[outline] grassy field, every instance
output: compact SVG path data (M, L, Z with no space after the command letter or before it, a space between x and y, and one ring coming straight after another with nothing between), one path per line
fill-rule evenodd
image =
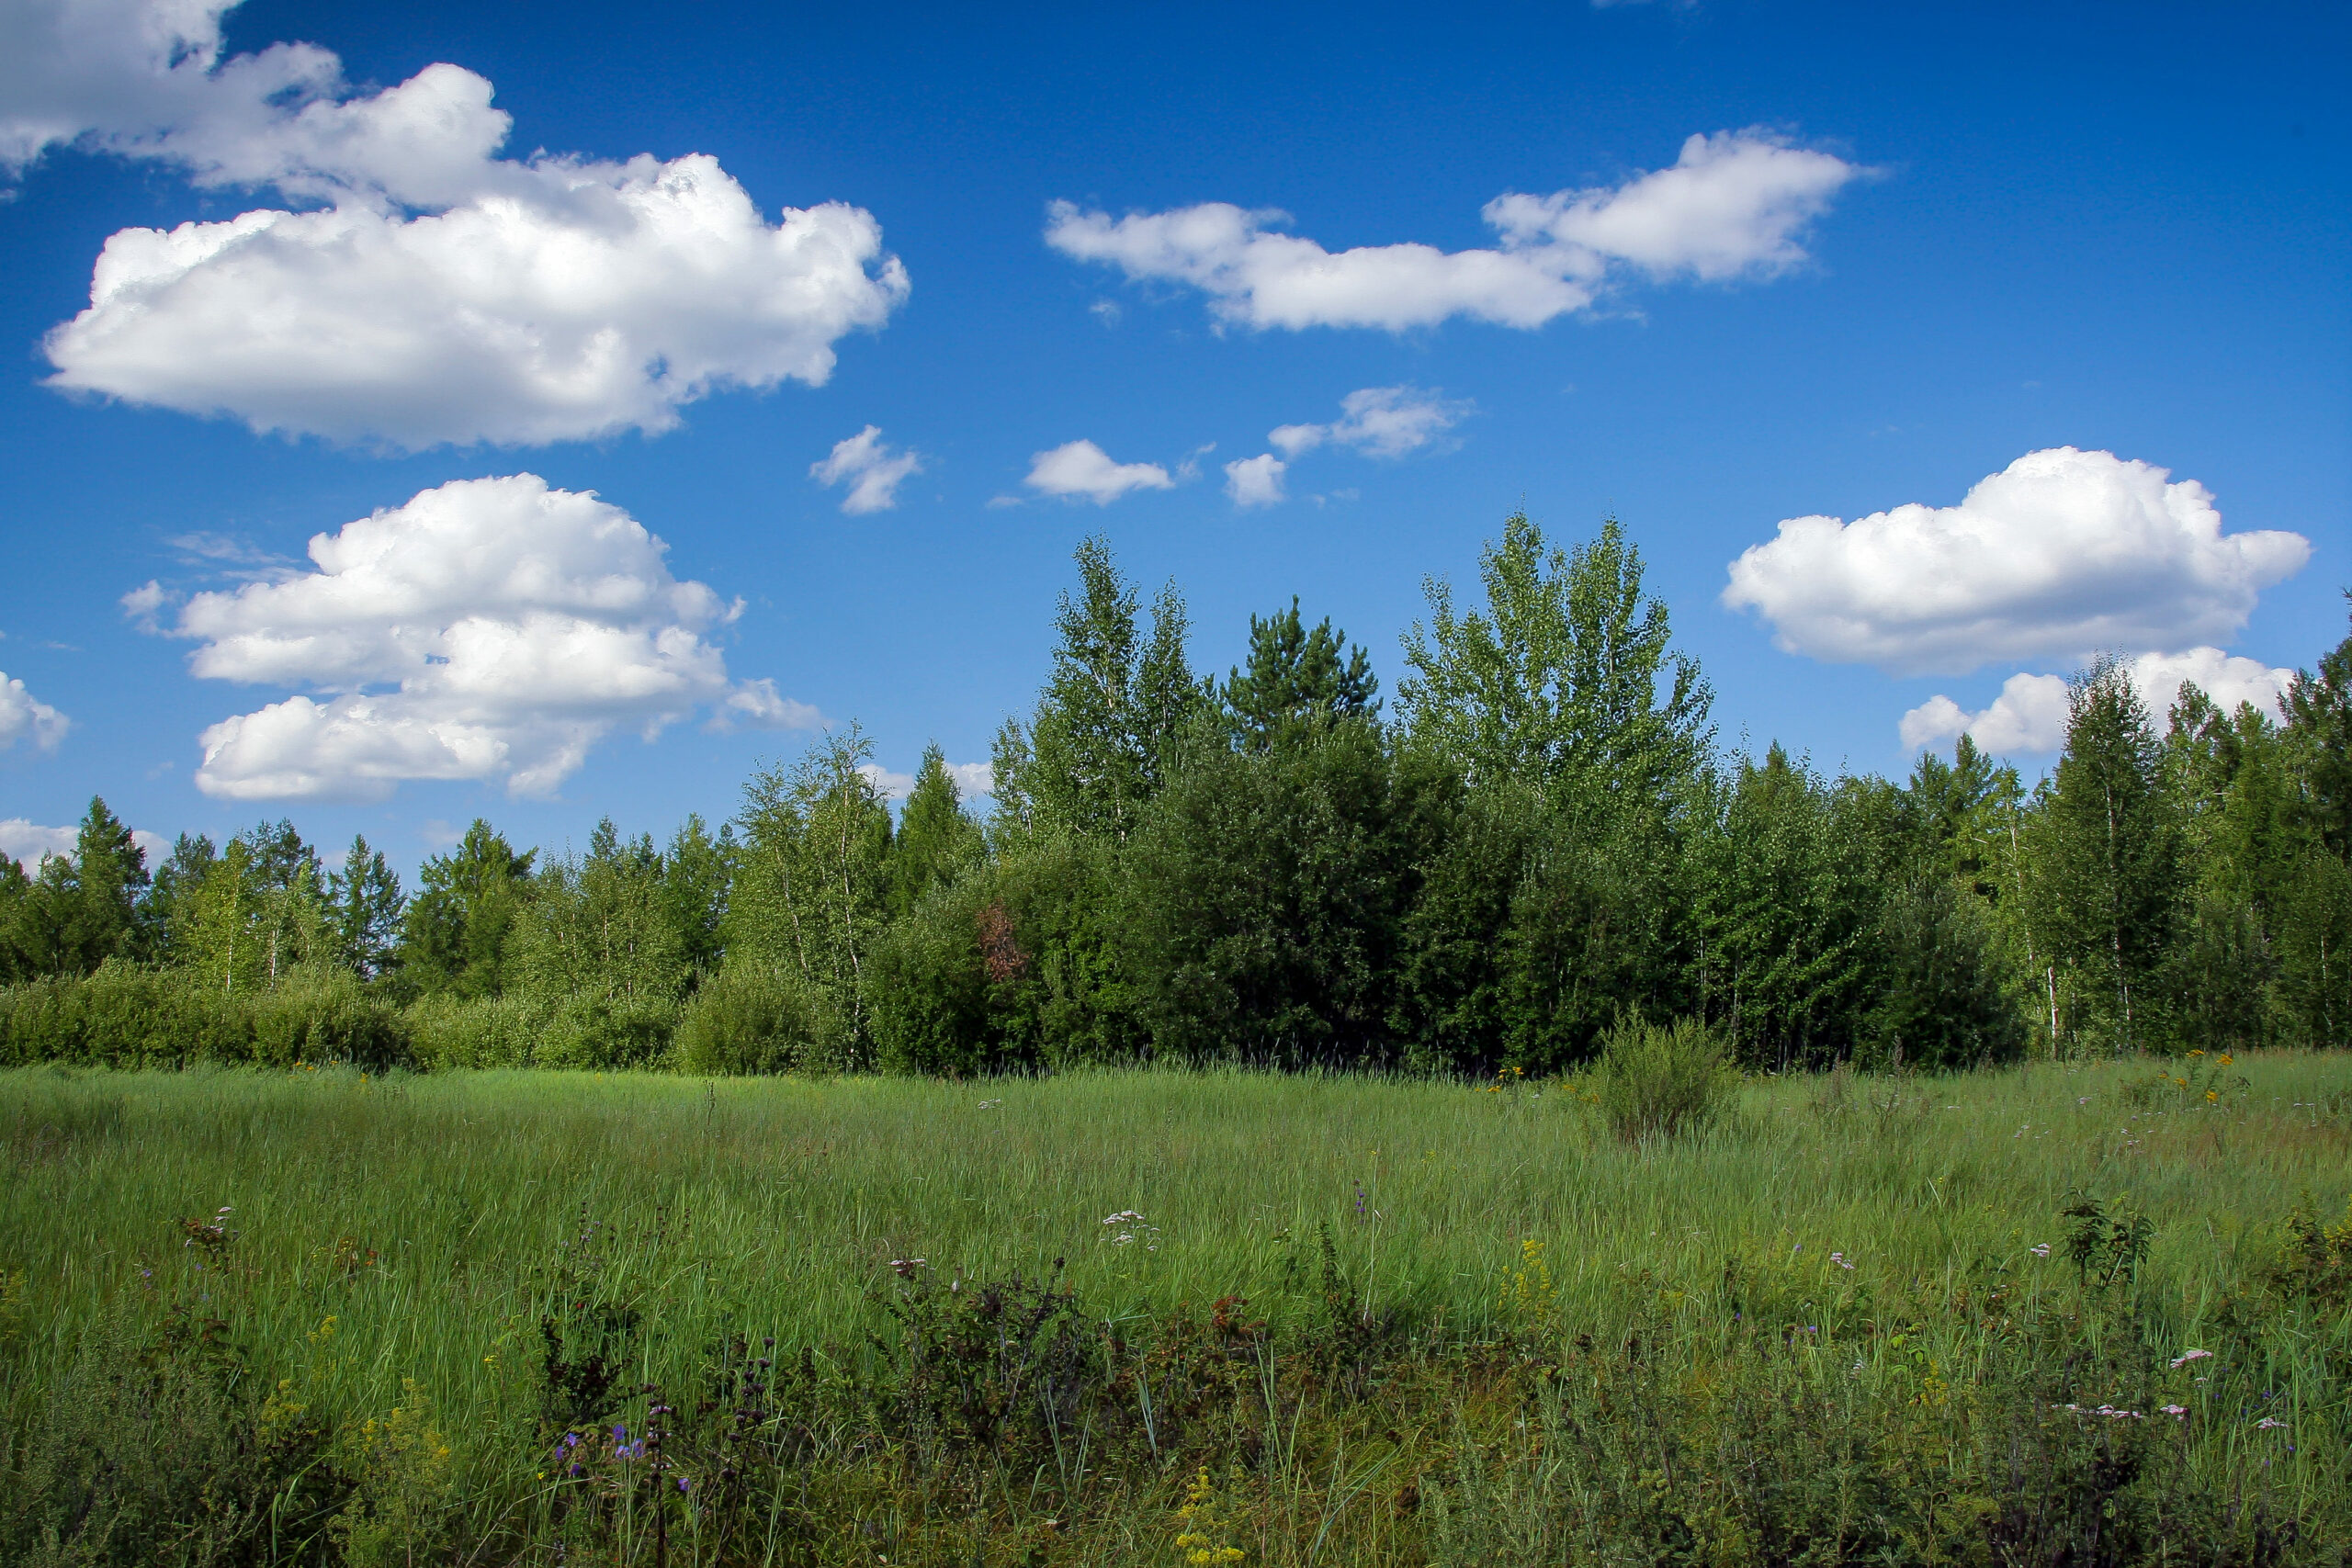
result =
M2352 1057L2281 1054L2222 1064L2105 1063L1935 1078L1811 1077L1749 1082L1733 1119L1699 1137L1632 1146L1612 1138L1573 1085L1474 1087L1225 1073L1131 1072L962 1084L903 1079L701 1081L657 1075L16 1072L0 1076L0 1330L19 1551L96 1487L53 1434L104 1421L170 1425L172 1397L295 1455L252 1492L277 1512L242 1560L875 1562L1772 1561L1828 1530L1817 1561L2138 1561L2132 1529L2179 1539L2179 1561L2342 1561L2352 1523L2346 1215L2352 1200ZM2079 1485L2113 1526L1996 1519L2007 1487ZM610 1433L671 1402L666 1477ZM153 1393L198 1361L219 1393ZM1013 1278L1060 1280L1066 1297L1005 1290ZM175 1505L149 1499L124 1531Z

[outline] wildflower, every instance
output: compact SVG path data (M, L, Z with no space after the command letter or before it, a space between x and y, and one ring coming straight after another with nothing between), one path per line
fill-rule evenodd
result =
M918 1269L927 1266L927 1259L921 1258L908 1258L890 1260L888 1267L903 1278L911 1278Z
M1125 1210L1107 1216L1102 1223L1105 1227L1141 1222L1146 1218L1141 1213L1130 1210Z
M1830 1261L1848 1270L1851 1270L1856 1267L1853 1263L1848 1260L1842 1252L1833 1252L1830 1256Z
M2161 1407L2162 1413L2177 1417L2184 1416L2187 1413L2187 1407L2176 1404L2165 1405Z
M2214 1352L2199 1348L2193 1348L2174 1359L2169 1363L2170 1367L2176 1370L2192 1361L2211 1358Z
M2259 1430L2279 1429L2285 1427L2288 1424L2277 1418L2267 1416L2256 1422L2255 1429Z
M2051 1254L2052 1249L2050 1244L2038 1244L2029 1249L2031 1254L2037 1258L2047 1258Z

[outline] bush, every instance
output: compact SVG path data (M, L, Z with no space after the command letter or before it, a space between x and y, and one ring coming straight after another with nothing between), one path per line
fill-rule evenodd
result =
M728 1076L778 1073L833 1066L840 1058L842 1030L838 1017L810 988L764 964L744 962L729 964L703 983L684 1008L674 1036L678 1067L691 1073Z
M534 1066L611 1070L664 1066L682 1011L679 1002L666 997L572 997L556 1005L533 1052Z
M910 915L888 930L866 956L865 998L880 1064L890 1070L949 1075L1132 1060L1147 1050L1111 918L1119 872L1115 846L1074 836L1041 833L924 897Z
M445 991L421 998L405 1009L403 1018L417 1065L427 1070L527 1066L533 1064L538 1039L546 1027L548 1009L530 998L519 996L463 997Z
M270 992L228 992L188 969L148 968L110 960L88 976L53 976L0 989L0 1057L16 1064L58 1061L123 1067L186 1066L198 1061L251 1062L286 1066L297 1061L344 1061L378 1068L406 1060L410 1049L401 1017L347 972L322 967L296 968Z
M1614 1134L1627 1141L1679 1135L1702 1130L1724 1114L1735 1100L1740 1079L1719 1036L1702 1021L1688 1018L1666 1026L1635 1020L1621 1022L1607 1034L1598 1066L1596 1086L1601 1111Z
M1949 1070L2022 1060L2030 1033L2023 1011L2007 984L1989 925L1976 900L1945 878L1915 882L1891 897L1882 916L1879 939L1883 987L1867 1019L1870 1066Z

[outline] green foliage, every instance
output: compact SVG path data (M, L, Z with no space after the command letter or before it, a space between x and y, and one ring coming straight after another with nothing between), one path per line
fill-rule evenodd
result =
M1521 513L1507 520L1501 543L1487 547L1479 565L1487 608L1458 615L1450 585L1432 578L1427 585L1431 618L1406 634L1405 660L1412 672L1398 687L1399 714L1412 742L1451 760L1475 784L1505 777L1541 781L1546 788L1659 799L1699 771L1712 739L1706 719L1713 695L1693 660L1669 651L1670 626L1664 602L1643 596L1644 563L1614 518L1605 521L1598 537L1567 552L1547 547L1540 528Z
M2161 784L2159 742L2124 663L2103 659L2071 683L2067 743L2041 802L2040 889L2044 922L2057 963L2075 978L2073 1032L2129 1050L2164 1038L2163 973L2174 932L2184 883L2177 820Z
M609 818L599 822L586 856L550 859L542 865L512 945L509 964L514 982L538 998L613 1005L676 1001L689 979L686 931L679 930L676 901L665 886L667 866L648 835L624 843Z
M1236 667L1216 694L1234 743L1246 749L1263 749L1292 725L1306 722L1374 718L1378 711L1378 682L1363 648L1348 646L1344 631L1335 631L1328 616L1310 630L1305 626L1295 596L1289 608L1265 618L1250 617L1249 662L1246 669Z
M892 847L889 870L889 902L892 918L903 919L932 889L949 882L986 853L981 828L963 809L960 792L937 743L927 745L900 815Z
M451 991L465 997L496 996L504 985L508 945L531 891L531 869L536 852L516 852L486 821L477 818L450 853L428 858L422 866L420 893L408 906L403 924L401 978L406 987L418 992Z
M1181 1059L1354 1064L1390 1058L1391 978L1417 867L1432 841L1442 784L1430 765L1396 758L1369 722L1354 719L1306 724L1268 750L1236 751L1207 746L1142 813L1125 856L1123 938L1157 1052Z
M2030 1036L2023 1007L2012 992L2014 984L1981 902L1952 881L1932 876L1912 881L1885 901L1877 935L1879 993L1865 1020L1870 1054L1876 1064L1940 1071L2012 1062L2024 1056Z
M790 976L823 1010L844 1021L851 1062L868 1038L865 957L888 920L892 823L870 769L872 744L854 725L847 732L820 739L795 765L764 768L744 785L741 815L742 844L722 927L729 964L750 962Z
M298 1062L345 1062L379 1068L407 1059L408 1037L401 1019L383 999L368 994L348 972L321 965L289 968L273 991L230 992L217 989L208 975L186 969L158 969L110 963L86 977L53 976L0 990L0 1052L12 1063L64 1062L128 1067L243 1062L287 1066Z
M341 870L330 876L326 890L328 941L335 961L363 977L371 979L384 975L397 964L401 919L406 905L399 880L381 853L361 835L356 836Z
M679 1019L675 1040L676 1066L684 1072L710 1075L763 1074L823 1068L842 1060L844 1045L845 1022L792 975L746 960L731 964L698 987Z
M1634 1018L1617 1024L1606 1036L1591 1079L1600 1111L1614 1134L1628 1142L1680 1136L1702 1132L1722 1118L1736 1100L1740 1079L1721 1037L1700 1019L1686 1018L1668 1024L1655 1024Z
M466 996L452 989L427 994L407 1006L401 1014L415 1062L427 1070L519 1067L531 1066L548 1021L548 1008L528 995Z
M1036 1066L1069 1066L1132 1060L1148 1048L1118 926L1120 850L1107 840L1049 831L1028 836L929 896L876 942L870 972L869 1003L880 1065L894 1070L959 1075Z
M71 856L44 855L37 871L28 881L19 869L0 895L0 914L8 928L0 933L0 946L11 950L6 968L25 976L87 975L109 958L140 956L140 897L150 882L144 853L101 798L94 796L78 828Z
M1691 874L1698 977L1704 1014L1724 1023L1736 1060L1754 1069L1822 1065L1851 1050L1869 996L1871 945L1883 896L1869 823L1869 796L1831 787L1775 744L1760 767L1742 761L1732 779L1713 782L1705 826L1693 846Z
M1155 599L1149 637L1137 629L1137 590L1119 574L1106 541L1098 535L1081 542L1075 554L1080 580L1079 596L1063 595L1057 615L1052 672L1027 725L1009 719L997 741L994 761L999 835L1047 831L1125 838L1146 802L1170 776L1182 736L1205 702L1188 665L1185 645L1188 624L1182 599L1170 582Z

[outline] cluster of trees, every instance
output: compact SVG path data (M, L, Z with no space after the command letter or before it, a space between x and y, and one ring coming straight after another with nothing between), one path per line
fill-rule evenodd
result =
M820 1064L948 1073L1155 1056L1543 1073L1581 1062L1621 1018L1703 1018L1752 1068L1849 1060L1940 1066L2053 1053L2344 1043L2352 991L2352 637L2294 683L2280 720L2247 705L2225 714L2191 685L2159 721L2114 660L2076 676L2064 755L2033 787L1961 740L1951 759L1925 754L1906 780L1824 776L1775 744L1758 760L1719 750L1702 671L1672 649L1668 616L1618 524L1564 551L1518 515L1484 554L1475 604L1434 581L1389 712L1363 649L1291 606L1250 622L1248 661L1217 680L1190 668L1184 605L1171 584L1144 609L1100 539L1080 546L1044 690L996 739L992 810L969 812L935 747L894 821L855 727L752 777L729 824L690 819L662 846L600 824L584 856L519 852L483 821L424 867L413 897L363 839L333 868L284 821L215 844L185 837L152 875L124 827L95 801L72 856L0 871L0 976L28 986L99 985L131 969L228 997L270 997L329 973L395 1012L406 1047L427 1063L655 1063L742 1072Z

